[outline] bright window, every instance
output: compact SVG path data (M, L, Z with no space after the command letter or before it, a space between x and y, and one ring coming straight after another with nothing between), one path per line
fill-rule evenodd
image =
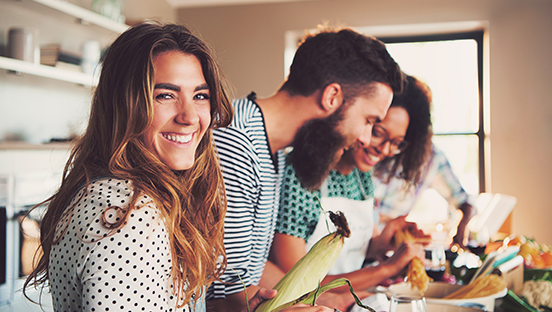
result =
M444 151L461 183L468 193L475 194L485 191L484 162L484 137L481 98L482 43L483 31L456 34L393 38L378 38L386 43L389 52L399 64L405 73L416 77L427 84L432 91L433 106L431 110L434 134L433 143Z

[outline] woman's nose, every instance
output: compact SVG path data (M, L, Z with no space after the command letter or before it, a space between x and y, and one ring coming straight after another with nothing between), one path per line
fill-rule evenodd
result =
M390 141L386 141L382 143L379 148L381 154L384 154L382 155L386 156L390 155L390 149L391 145Z
M196 107L195 107L194 103L191 103L187 102L185 103L181 103L181 104L177 106L178 111L175 117L175 122L182 125L191 125L195 124L199 122L199 118Z

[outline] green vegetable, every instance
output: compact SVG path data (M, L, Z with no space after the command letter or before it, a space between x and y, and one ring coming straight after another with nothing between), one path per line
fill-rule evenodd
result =
M507 294L506 295L502 300L502 307L505 311L526 312L540 312L540 311L531 306L524 301L515 294L512 290L508 290Z
M309 293L307 293L300 297L292 301L282 305L275 309L274 311L279 311L286 308L299 303L314 305L318 297L323 293L331 289L347 285L349 286L349 289L354 298L357 305L372 312L377 312L369 306L364 305L360 299L355 293L350 281L345 278L339 278L328 283L323 286L319 286L318 288Z
M551 282L552 282L552 270L548 269L527 269L525 270L524 271L524 281L528 281L533 280L533 281L544 280Z

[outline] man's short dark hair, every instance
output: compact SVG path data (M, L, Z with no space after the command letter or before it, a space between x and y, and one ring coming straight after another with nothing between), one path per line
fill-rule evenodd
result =
M298 48L291 66L288 78L279 91L285 91L292 95L308 96L332 83L340 84L344 92L345 99L353 98L369 93L371 84L378 82L389 85L394 93L401 93L405 77L399 66L389 54L384 44L375 38L363 35L351 29L346 28L338 30L326 29L314 34L310 34L305 37Z

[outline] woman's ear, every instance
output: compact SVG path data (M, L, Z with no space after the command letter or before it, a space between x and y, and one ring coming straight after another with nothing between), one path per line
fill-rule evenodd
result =
M340 84L336 83L331 83L324 88L322 93L320 106L328 116L334 113L343 103L344 97L342 88Z

